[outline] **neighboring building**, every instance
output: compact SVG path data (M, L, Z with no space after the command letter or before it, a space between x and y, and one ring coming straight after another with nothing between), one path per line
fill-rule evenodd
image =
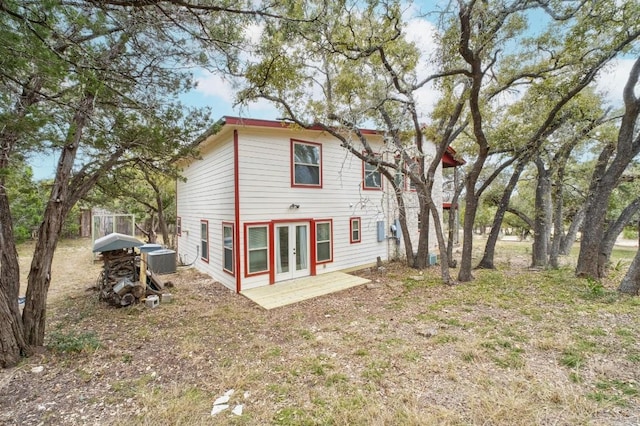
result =
M218 133L204 135L197 143L201 158L181 164L184 180L177 181L177 226L178 256L183 263L191 264L229 288L238 292L295 278L374 264L379 256L383 261L403 255L404 251L396 222L398 215L395 198L390 186L372 166L367 165L340 146L340 141L322 130L303 130L286 122L223 117ZM407 181L405 197L411 237L417 249L418 208L416 195ZM374 150L393 160L393 153L386 152L382 134L371 130L363 130ZM442 206L442 176L438 169L433 199ZM448 152L443 164L458 164ZM431 233L430 247L435 248L435 233ZM434 144L427 144L431 153L435 152Z

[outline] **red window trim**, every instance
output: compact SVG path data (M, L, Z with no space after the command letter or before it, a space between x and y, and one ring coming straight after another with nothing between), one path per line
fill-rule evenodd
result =
M378 170L377 170L379 174L380 178L380 186L375 187L371 187L366 185L366 165L368 164L366 161L362 160L362 188L363 190L374 191L380 191L383 189L382 186L382 177L383 177L382 173ZM381 157L381 154L374 154L375 157ZM363 151L363 155L367 155L367 153Z
M314 142L305 141L296 139L290 139L290 151L291 187L300 188L308 188L321 189L323 186L323 159L322 144ZM295 144L313 145L319 147L320 153L319 176L319 185L305 184L297 184L295 181Z
M180 237L182 234L182 229L181 216L177 216L176 219L176 235Z
M199 240L200 242L200 246L202 246L202 224L206 224L206 236L207 254L207 258L203 257L201 252L201 254L200 259L207 263L209 263L209 261L211 249L209 238L209 221L207 220L201 219L200 222L200 236Z
M244 224L244 271L245 269L244 277L250 277L268 274L270 274L271 268L271 250L272 252L271 243L271 226L272 226L270 222L248 222ZM250 227L263 227L267 228L267 270L250 273L249 270L249 257L248 236L248 232Z
M323 264L330 263L334 261L334 246L333 223L333 219L319 219L314 221L315 243L315 260L314 258L316 264ZM330 223L330 259L321 261L317 259L317 246L318 242L317 235L317 226L324 223Z
M232 243L232 264L235 269L236 244L235 237L235 224L232 222L227 222L223 221L222 224L222 268L224 272L232 276L235 276L235 271L230 271L225 268L225 257L224 234L224 227L231 227Z
M362 240L362 224L361 217L351 217L350 220L350 242L351 244L360 243ZM358 221L358 238L357 240L353 239L353 225L354 221Z

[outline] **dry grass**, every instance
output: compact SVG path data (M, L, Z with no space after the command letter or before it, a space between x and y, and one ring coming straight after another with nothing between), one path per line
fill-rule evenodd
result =
M475 281L451 288L440 285L434 271L426 271L424 280L412 280L416 273L392 262L384 273L361 271L379 286L360 287L267 312L193 270L183 270L171 278L176 285L173 302L152 310L139 306L117 310L103 305L83 289L93 283L97 273L84 244L61 245L56 261L50 301L48 350L13 369L0 372L0 423L21 424L257 425L333 425L465 425L469 424L514 425L549 424L632 425L640 423L640 338L639 299L620 296L613 290L623 271L615 270L604 286L575 279L570 269L534 272L516 266L526 265L527 245L515 244L501 246L501 271L477 271ZM229 409L212 418L210 412L215 399L233 388ZM241 417L231 414L231 407L241 404L245 407ZM77 343L78 351L62 352L65 343ZM61 262L65 264L66 276L57 277ZM34 366L44 366L43 373L32 373Z

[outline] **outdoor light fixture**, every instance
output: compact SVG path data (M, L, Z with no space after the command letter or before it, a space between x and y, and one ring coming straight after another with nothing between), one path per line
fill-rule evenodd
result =
M291 209L299 209L300 205L298 204L293 203L288 207Z

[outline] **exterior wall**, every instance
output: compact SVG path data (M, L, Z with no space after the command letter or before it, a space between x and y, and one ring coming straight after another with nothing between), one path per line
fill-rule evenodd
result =
M332 219L333 261L317 265L317 274L373 263L379 255L385 261L388 257L387 241L377 242L376 221L386 221L387 202L383 190L362 190L362 161L347 152L335 138L323 132L256 128L239 128L239 173L241 222L287 221ZM291 179L291 139L322 144L322 188L292 187ZM247 277L243 276L242 290L270 283L269 274ZM359 217L361 221L361 242L350 243L350 221L351 217ZM244 241L242 237L240 253L245 254ZM376 136L379 148L381 144L381 138ZM293 203L300 208L289 208Z
M234 169L232 134L217 143L204 147L201 152L201 159L193 161L183 169L184 181L178 179L177 186L177 215L181 221L181 234L178 238L178 252L179 260L184 264L192 264L199 270L210 275L215 279L230 288L235 289L235 277L223 271L222 228L222 222L234 222ZM209 235L209 262L204 261L201 257L200 246L200 228L202 219L208 221Z
M398 216L395 200L390 184L382 179L383 190L363 189L363 162L342 148L338 140L325 132L271 127L225 125L220 133L209 138L200 145L201 159L193 161L183 167L184 181L177 181L177 214L181 222L181 233L178 237L178 255L182 263L191 264L232 290L237 290L237 281L241 280L241 290L267 285L277 280L274 275L274 230L277 224L306 221L312 228L314 221L332 220L332 260L310 268L310 274L318 274L371 264L379 257L383 260L404 255L404 248L390 238L390 226ZM322 145L322 168L321 187L292 187L292 139ZM270 230L269 261L270 272L247 276L246 255L246 225L255 223L264 224ZM234 225L233 251L238 261L234 261L234 274L224 271L223 223ZM408 224L413 231L411 237L417 251L417 195L407 188ZM203 220L208 222L209 262L200 258L200 225ZM389 162L394 153L385 153L381 136L367 135L374 150L383 154ZM351 242L351 218L360 218L360 242ZM438 170L434 187L434 201L441 206L441 174ZM235 178L238 178L239 212L235 211ZM384 240L378 242L378 221L384 225ZM237 131L238 158L234 158L234 130ZM431 232L430 248L436 246L435 230ZM309 239L312 243L314 231L309 229ZM316 250L310 249L310 257Z

